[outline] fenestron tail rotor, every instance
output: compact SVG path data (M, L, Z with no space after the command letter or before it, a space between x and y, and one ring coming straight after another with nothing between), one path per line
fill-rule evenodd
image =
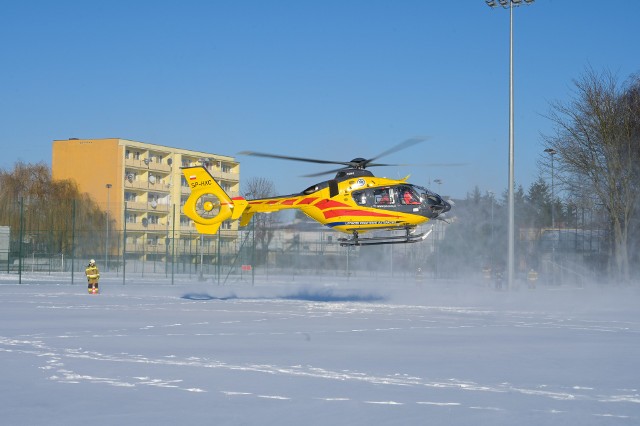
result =
M196 200L195 207L197 214L201 217L205 219L210 219L214 218L220 214L221 202L217 195L211 194L203 194Z
M198 232L210 234L215 234L218 230L222 222L229 219L234 220L240 217L248 205L247 201L241 197L232 199L228 195L210 174L206 168L199 166L182 168L185 180L190 188L191 193L185 202L183 208L184 214L194 221Z

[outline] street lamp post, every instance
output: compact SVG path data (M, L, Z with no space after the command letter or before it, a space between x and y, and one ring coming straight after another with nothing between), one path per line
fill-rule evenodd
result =
M109 225L110 217L109 213L110 213L109 209L110 199L110 189L112 186L112 184L108 183L105 186L107 190L107 194L106 217L106 230L105 253L105 271L108 271L108 261L109 241Z
M510 24L509 71L509 163L508 186L508 280L507 285L510 290L514 284L515 245L514 194L514 110L513 106L514 102L513 89L513 7L523 4L531 4L535 0L485 0L486 4L492 8L499 6L510 9Z

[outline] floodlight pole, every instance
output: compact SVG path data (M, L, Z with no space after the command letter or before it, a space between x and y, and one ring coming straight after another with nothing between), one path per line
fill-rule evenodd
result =
M507 288L510 289L513 287L515 271L515 222L514 218L515 214L514 199L514 105L513 82L513 1L509 0L510 20L510 26L509 81L509 162L508 195L508 277Z
M543 151L550 155L551 161L551 189L552 197L551 212L552 228L555 229L555 202L554 179L554 155L558 152L551 148L548 148Z
M515 275L514 271L515 259L515 245L514 194L514 105L513 82L513 7L522 4L523 0L502 0L498 0L499 5L505 8L509 8L510 16L509 55L509 161L508 184L508 265L507 263L508 275L507 288L510 289L513 287ZM485 0L486 4L492 8L497 7L496 0ZM531 4L535 0L524 0L525 4Z
M550 155L551 161L551 194L552 192L551 209L552 231L556 235L555 218L555 207L554 174L554 156L557 152L552 148L548 148L543 151ZM551 255L551 259L552 265L555 265L555 251L556 241L553 241ZM552 276L552 281L555 285L555 272Z

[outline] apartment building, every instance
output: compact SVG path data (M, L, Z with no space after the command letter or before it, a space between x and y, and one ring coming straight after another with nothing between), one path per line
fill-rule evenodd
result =
M52 147L52 179L72 179L76 181L81 192L89 193L110 218L111 228L105 230L105 244L110 256L125 252L127 258L141 261L166 260L170 252L185 262L195 262L214 263L220 252L228 251L235 246L237 223L225 222L218 235L212 236L198 234L192 221L183 214L183 206L190 193L189 187L182 174L181 167L197 165L204 165L231 197L239 195L240 165L233 157L206 152L194 151L117 138L99 139L54 140ZM121 241L126 236L126 245Z

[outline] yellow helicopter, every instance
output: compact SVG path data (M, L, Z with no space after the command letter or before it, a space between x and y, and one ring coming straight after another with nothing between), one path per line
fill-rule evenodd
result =
M451 209L451 204L435 193L423 187L407 183L408 176L399 180L377 177L365 168L376 166L392 166L373 162L380 157L422 142L421 138L409 139L370 159L358 158L345 162L286 156L254 152L241 152L240 154L288 160L343 165L338 169L305 176L309 177L336 172L335 178L315 184L296 194L248 200L243 197L229 197L204 166L183 167L183 174L191 189L191 194L184 204L184 213L195 222L196 228L200 233L216 234L224 220L240 220L240 226L246 226L255 213L267 213L290 209L298 209L314 220L337 231L350 235L339 239L341 246L354 246L419 242L426 238L430 232L416 233L417 226L433 219L437 219ZM382 230L404 231L387 236L361 237L365 232Z

